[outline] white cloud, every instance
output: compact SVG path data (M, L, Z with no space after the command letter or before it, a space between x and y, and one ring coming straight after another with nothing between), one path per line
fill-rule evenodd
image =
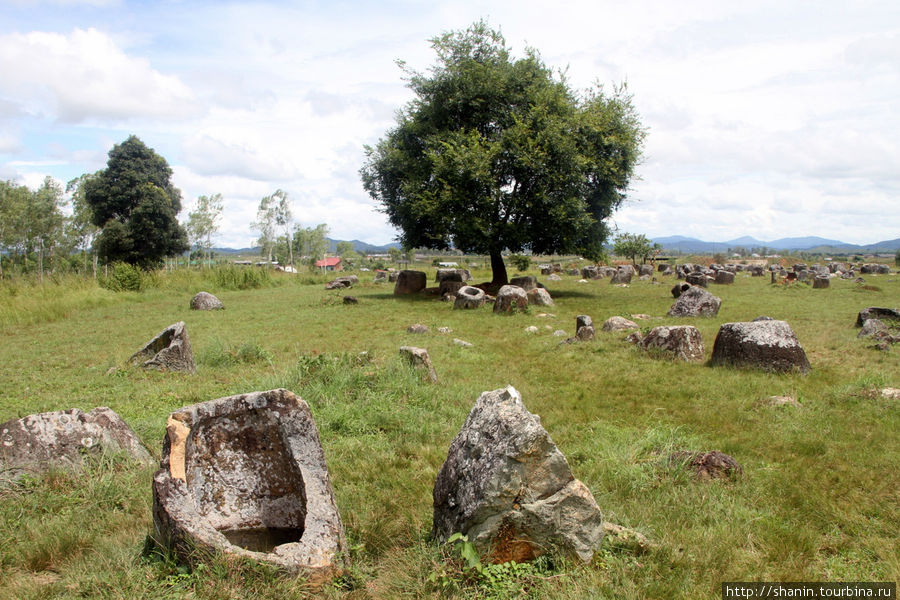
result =
M193 92L176 77L163 74L152 68L147 59L132 57L123 52L109 36L95 29L74 29L69 35L48 32L14 33L0 36L0 95L15 98L18 105L29 114L68 123L98 122L113 123L134 118L182 119L197 113Z

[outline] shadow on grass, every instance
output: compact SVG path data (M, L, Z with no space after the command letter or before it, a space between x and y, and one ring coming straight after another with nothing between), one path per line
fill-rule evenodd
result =
M583 292L575 290L560 290L555 292L548 290L551 294L551 296L554 300L564 298L592 298L597 295L588 291Z

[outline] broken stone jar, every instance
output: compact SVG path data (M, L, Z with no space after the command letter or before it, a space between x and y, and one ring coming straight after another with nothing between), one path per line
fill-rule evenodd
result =
M216 551L273 563L316 584L327 580L343 571L346 549L344 533L316 426L307 403L287 390L281 389L222 398L183 408L169 415L160 468L153 481L155 535L159 543L173 550L183 560L191 563L198 551Z

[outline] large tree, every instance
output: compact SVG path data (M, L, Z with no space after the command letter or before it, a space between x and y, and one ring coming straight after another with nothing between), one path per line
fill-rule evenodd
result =
M400 231L400 242L407 248L455 249L490 255L494 285L507 283L507 272L500 252L530 250L536 254L579 252L587 257L600 256L608 231L604 222L622 202L640 154L644 131L623 85L607 95L600 86L580 94L571 90L563 77L544 65L536 50L528 49L523 58L513 59L502 35L481 21L460 32L450 32L431 40L438 61L427 75L405 69L415 99L399 113L397 124L374 147L366 146L367 159L360 172L364 187Z
M641 256L643 264L653 254L659 251L662 247L660 244L651 242L644 234L633 234L624 232L616 236L613 248L614 254L625 257L630 258L632 263L636 265L636 258Z
M181 192L171 182L172 171L165 159L133 135L110 151L106 169L100 171L84 183L85 200L91 208L94 225L103 228L96 241L99 255L107 262L123 261L144 267L156 267L165 257L180 254L189 249L186 230L177 222L177 215L181 208Z

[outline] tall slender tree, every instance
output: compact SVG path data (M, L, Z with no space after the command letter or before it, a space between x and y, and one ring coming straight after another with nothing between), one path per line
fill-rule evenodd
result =
M201 252L205 250L207 254L207 261L212 259L212 236L218 230L223 206L222 194L218 193L210 196L202 195L198 197L193 211L189 212L188 216L187 229L190 240Z
M261 254L267 257L267 261L271 263L272 257L272 253L276 239L275 231L276 225L276 202L273 196L265 196L261 200L258 208L256 222L251 223L251 228L259 232L259 237L256 243L260 246Z

